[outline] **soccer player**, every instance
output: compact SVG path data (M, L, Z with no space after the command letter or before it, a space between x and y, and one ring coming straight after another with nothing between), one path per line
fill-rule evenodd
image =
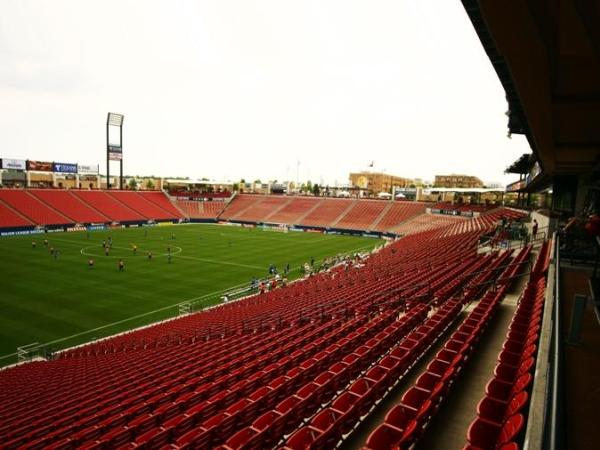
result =
M35 249L37 244L36 245L36 241L34 239L32 242L32 248Z
M167 246L167 252L170 256L171 252L171 248L170 246L171 245Z
M59 251L60 250L56 249L54 251L54 259L57 260L59 256Z
M44 246L47 247L48 247L48 241L49 240L45 239L44 239L43 243L44 241Z
M118 269L120 272L124 271L124 263L123 259L119 259L118 264Z
M172 256L171 253L168 253L167 257L168 259L168 264L171 264L172 260Z
M136 255L137 253L137 245L135 244L133 244L133 254Z
M54 253L54 248L52 245L49 250L50 253L53 257Z
M94 265L94 260L90 258L88 261L88 265L89 269L92 269Z
M173 240L177 239L176 238L174 233L172 233L171 238Z
M148 252L147 256L149 261L153 260L152 259L152 252Z
M107 245L105 248L105 256L109 256L109 248Z
M105 248L106 248L106 240L103 240L102 243L102 247Z
M109 247L112 247L112 237L110 236L108 236L108 243Z

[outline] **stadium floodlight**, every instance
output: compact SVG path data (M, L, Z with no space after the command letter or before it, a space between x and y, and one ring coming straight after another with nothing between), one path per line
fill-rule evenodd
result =
M107 116L106 130L107 142L107 189L111 188L110 179L110 161L119 161L120 165L120 175L119 184L120 189L123 189L123 169L122 146L122 127L124 119L124 115L122 114L109 112ZM118 142L115 142L115 138L111 140L111 126L114 131L114 128L118 128Z
M116 113L110 113L109 111L107 120L107 124L113 126L121 127L123 123L124 115Z

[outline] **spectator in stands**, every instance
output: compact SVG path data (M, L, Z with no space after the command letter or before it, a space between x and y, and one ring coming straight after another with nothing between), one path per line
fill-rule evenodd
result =
M538 223L536 219L533 219L532 232L532 239L535 239L536 234L537 236L538 228Z
M275 278L274 277L271 281L271 290L275 290L277 287L277 279Z
M263 294L265 291L265 284L262 280L259 284L259 290L260 294Z
M282 287L283 287L287 286L288 280L286 276L284 276L282 280Z

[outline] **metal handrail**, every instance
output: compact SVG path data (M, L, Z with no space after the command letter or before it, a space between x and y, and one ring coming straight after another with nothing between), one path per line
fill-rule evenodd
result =
M561 450L565 448L564 409L564 385L563 362L562 327L562 316L560 312L560 247L558 234L555 234L555 275L553 320L551 362L551 386L549 390L549 396L550 408L548 412L550 424L546 423L548 450Z

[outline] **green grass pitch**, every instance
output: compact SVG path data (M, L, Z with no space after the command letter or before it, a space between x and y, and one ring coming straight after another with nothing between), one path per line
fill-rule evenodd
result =
M197 299L207 304L216 303L223 292L235 286L249 285L251 277L266 277L271 262L281 270L288 262L292 271L290 278L300 277L300 266L312 257L317 261L335 254L369 250L382 243L378 239L296 232L283 233L228 226L198 224L192 225L114 229L109 231L61 233L0 238L0 272L3 276L0 291L0 366L16 362L15 352L17 347L35 342L50 343L51 349L60 349L176 315L178 310L174 305L187 300ZM112 237L113 246L108 257L104 255L101 242ZM55 259L43 244L44 238L60 253ZM125 271L119 272L118 261L121 257L125 263ZM171 264L166 256L167 246L171 246ZM139 247L136 256L131 248L135 243ZM92 268L87 265L90 257L96 262ZM153 259L148 261L147 252L153 252ZM38 246L32 248L34 239ZM158 313L146 314L161 309ZM117 325L105 326L120 321ZM134 320L124 320L139 316Z

